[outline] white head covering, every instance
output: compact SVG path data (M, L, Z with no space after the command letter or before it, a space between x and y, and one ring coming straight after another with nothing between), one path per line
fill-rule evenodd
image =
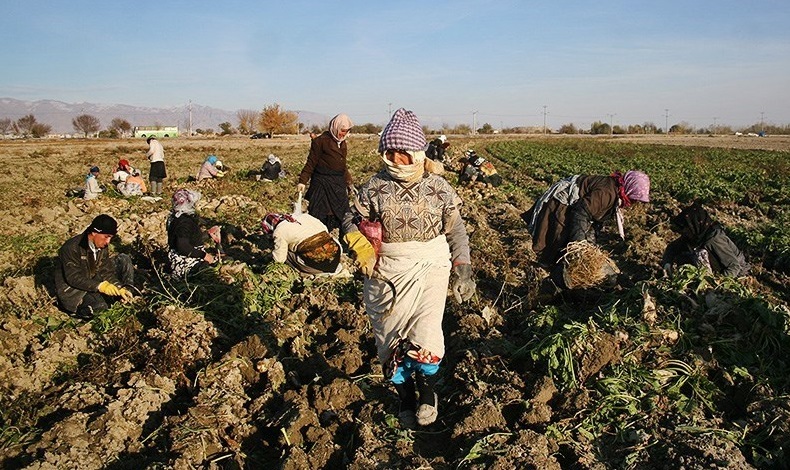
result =
M347 134L342 138L337 137L342 129L349 129L354 126L349 117L345 114L341 113L332 118L329 125L329 130L332 136L338 143L342 142L346 138Z

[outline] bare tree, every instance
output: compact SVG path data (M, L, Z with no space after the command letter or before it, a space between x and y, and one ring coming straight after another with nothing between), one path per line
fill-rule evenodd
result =
M298 129L297 123L298 121L298 113L285 110L281 110L279 104L274 104L264 107L259 116L258 121L258 130L262 132L279 133L293 132Z
M51 131L51 126L47 124L39 123L35 123L32 127L31 131L31 135L36 138L46 137Z
M12 122L10 118L2 118L4 119L0 119L0 135L5 136L12 127Z
M132 128L130 123L124 119L120 118L113 118L108 130L115 133L121 137L125 137L128 136Z
M24 137L30 135L33 129L37 122L35 116L30 114L20 118L13 123L13 129L15 133Z
M98 132L101 127L99 119L95 116L86 114L82 114L72 119L72 124L75 130L79 132L83 132L85 137L87 138L89 134L94 134Z
M255 129L255 124L258 117L258 113L253 110L242 109L237 111L238 126L237 127L239 133L247 135L253 133Z

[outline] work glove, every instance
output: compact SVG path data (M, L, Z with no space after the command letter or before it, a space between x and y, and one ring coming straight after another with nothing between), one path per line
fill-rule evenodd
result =
M358 231L355 231L345 234L344 239L353 253L356 262L359 268L366 277L371 277L376 263L376 256L374 248L364 235Z
M306 185L301 183L298 183L297 186L297 192L300 193L304 193L306 188Z
M454 266L453 271L456 275L456 279L453 283L452 288L453 293L456 300L459 304L471 298L474 294L476 290L476 285L472 277L472 268L470 264L462 264Z
M216 175L219 179L220 178L224 177L225 174L224 171L218 170Z
M124 288L120 288L114 284L108 281L102 281L98 287L99 292L108 296L115 297L121 297L125 300L129 300L133 297L132 293L128 290Z

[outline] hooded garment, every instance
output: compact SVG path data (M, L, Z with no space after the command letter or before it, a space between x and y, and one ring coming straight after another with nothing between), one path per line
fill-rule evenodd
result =
M340 143L345 140L347 134L342 138L337 137L342 129L349 129L354 126L349 117L345 114L341 113L332 118L329 125L329 130L334 140Z
M719 274L736 277L748 274L750 267L744 255L731 239L727 236L722 227L711 218L706 210L699 203L695 203L682 210L680 214L670 219L672 230L682 234L679 238L669 244L666 249L662 258L662 266L669 264L692 264Z
M380 138L379 147L379 152L385 165L385 169L393 179L405 182L412 182L422 176L425 170L426 155L425 150L427 143L419 120L413 112L400 108L393 115L390 121L385 127ZM397 150L404 151L411 156L412 163L407 165L394 163L385 157L387 150Z

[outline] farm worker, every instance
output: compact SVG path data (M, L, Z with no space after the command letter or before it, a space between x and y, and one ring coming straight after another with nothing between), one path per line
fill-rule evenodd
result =
M282 164L280 159L273 154L269 154L266 162L262 165L261 170L261 176L264 181L273 181L277 180L280 176L282 171Z
M103 191L98 181L98 176L101 170L96 166L92 166L89 171L85 178L85 183L84 200L90 200L98 198Z
M207 252L203 240L210 237L216 244L221 242L219 226L212 227L208 232L209 237L204 236L200 226L195 206L201 197L200 192L184 189L178 189L172 197L172 209L166 223L169 249L168 258L172 273L178 277L186 277L202 270L215 263L216 257L212 254Z
M459 182L463 183L478 182L496 187L502 185L502 179L492 163L481 156L476 154L475 150L468 150L465 155L465 159L464 166L459 176Z
M124 159L120 159L113 175L113 181L116 186L121 192L120 183L124 183L124 190L125 190L133 185L138 185L140 194L147 192L147 188L139 170L131 166L128 160Z
M353 193L353 180L347 165L347 144L346 139L353 124L349 117L344 114L338 114L330 121L328 130L312 140L307 160L298 178L297 191L304 192L307 183L311 182L305 197L309 201L308 212L326 225L330 231L340 227L344 216L349 209L349 193Z
M304 275L334 275L339 274L344 270L340 261L342 250L340 243L331 236L323 223L314 217L306 213L290 215L277 213L269 213L263 219L261 224L264 232L273 238L274 244L272 255L275 262L287 263Z
M637 202L649 202L650 179L645 173L638 171L629 171L624 175L617 171L608 176L586 175L575 175L562 179L551 186L522 217L527 223L533 240L532 246L541 266L550 269L556 265L569 242L585 240L594 244L596 240L596 226L612 218L616 220L620 236L624 239L622 210Z
M167 177L164 159L164 150L161 144L155 137L150 137L146 140L150 147L146 155L150 162L149 180L151 184L151 194L154 196L160 196L162 193L162 189L163 179Z
M59 249L56 263L55 276L56 293L61 308L81 318L91 319L93 315L109 308L110 298L119 297L125 300L133 298L131 293L125 286L133 285L134 269L129 254L111 254L109 244L112 238L117 232L117 221L109 215L101 214L94 218L91 223L82 233L71 238Z
M224 176L224 172L217 168L218 158L214 155L209 155L203 163L197 174L196 179L200 181L207 179L218 178Z
M385 167L360 188L353 210L344 219L345 238L361 271L365 274L363 300L373 328L378 356L387 377L394 385L400 399L399 421L406 428L434 423L438 414L438 397L434 390L445 349L442 322L451 271L456 275L452 292L459 303L470 299L475 291L467 232L459 211L462 202L453 188L446 180L427 169L426 140L417 116L402 108L396 111L382 132L378 149ZM378 257L372 245L353 222L360 218L381 222L382 235Z
M750 268L743 254L727 235L719 223L715 222L706 210L699 202L695 202L670 219L670 227L681 236L669 244L664 252L661 263L665 274L671 276L674 265L690 264L706 269L710 272L733 277L745 276Z
M431 159L442 163L445 161L445 157L446 149L451 145L447 140L446 135L441 135L430 142L426 151L426 156Z

